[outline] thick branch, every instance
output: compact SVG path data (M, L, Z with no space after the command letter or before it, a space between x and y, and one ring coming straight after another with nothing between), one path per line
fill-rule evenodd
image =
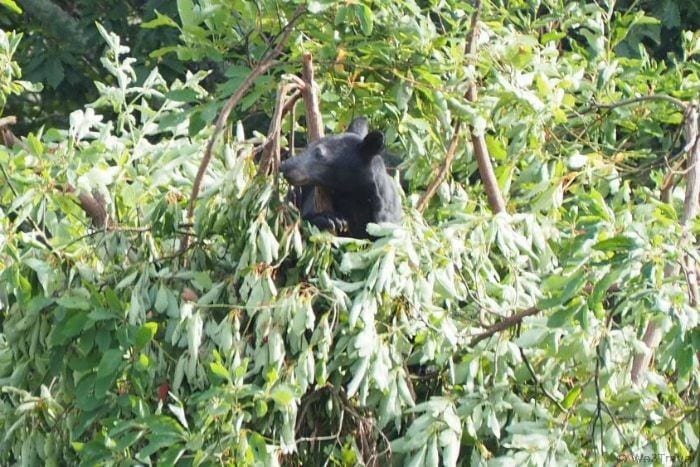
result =
M505 211L505 202L500 190L493 168L486 144L484 136L475 134L472 127L472 142L481 180L484 186L491 209L495 214ZM476 50L476 37L478 33L478 24L482 8L482 2L477 0L476 9L472 18L471 31L468 44L470 57L474 57ZM476 83L472 82L469 86L466 97L469 102L476 102L477 98L477 90Z
M472 143L474 147L474 151L481 179L483 183L491 209L496 214L505 211L505 202L500 190L496 176L492 166L485 140L483 135L475 135L472 130Z
M0 127L2 127L16 124L17 120L15 116L6 116L4 117L0 117Z
M684 130L686 141L684 149L687 153L686 172L686 188L683 213L680 222L685 231L682 237L683 249L689 250L694 248L694 238L688 229L698 214L698 206L700 194L700 124L698 103L686 106L681 103L685 110ZM638 383L644 375L655 350L662 340L662 330L656 322L649 321L642 340L647 347L646 351L635 355L632 363L631 378L633 382ZM696 308L700 300L698 288L697 266L692 256L687 253L684 258L690 305ZM663 274L668 278L675 276L680 272L677 264L668 264Z
M93 226L99 229L105 228L109 223L109 219L106 211L104 198L99 193L95 193L94 196L81 191L78 195L79 202L82 208L91 219Z
M16 124L17 120L15 116L8 116L0 118L0 144L1 144L9 148L11 148L20 141L9 128L9 126Z
M303 95L306 111L306 120L309 143L323 137L324 133L319 101L318 94L318 88L314 80L314 75L312 55L307 52L303 56L302 78L304 82ZM316 186L314 197L315 205L314 210L318 213L332 211L332 204L330 195L325 188Z
M78 201L81 207L91 220L93 226L98 229L103 229L111 224L111 223L106 210L106 202L103 196L97 192L90 194L82 191L77 194ZM72 185L67 184L64 190L68 193L75 193L75 189Z
M323 137L324 133L318 95L318 87L314 80L313 60L311 53L307 52L303 56L302 78L305 84L304 91L304 100L307 112L306 119L307 129L309 136L309 141L314 141Z
M297 10L292 18L283 30L282 34L276 46L266 54L260 62L253 69L238 89L228 100L224 106L217 119L213 133L208 142L205 152L194 181L187 212L187 216L188 222L193 223L193 215L202 180L212 156L212 151L214 143L224 128L231 112L239 102L257 78L270 69L275 63L277 58L282 52L282 50L289 39L293 30L295 24L306 10L306 7L302 5ZM185 234L180 250L185 251L189 243L189 234Z
M475 135L471 127L472 142L481 180L484 186L491 209L496 214L505 210L505 203L498 184L483 135ZM455 156L456 146L460 136L461 124L460 118L456 118L453 125L454 133L442 165L435 178L428 186L424 194L419 201L417 208L420 212L424 210L449 172ZM476 38L479 32L478 25L482 10L482 2L478 0L475 4L475 9L471 19L471 26L465 49L470 61L473 61L476 54ZM470 102L477 102L477 90L476 83L471 82L464 97Z

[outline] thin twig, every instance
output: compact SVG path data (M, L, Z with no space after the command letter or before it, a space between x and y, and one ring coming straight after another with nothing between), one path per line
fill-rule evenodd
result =
M276 103L272 118L267 135L262 143L254 147L252 154L257 160L260 160L260 166L271 153L273 144L276 144L273 125L276 113L278 112ZM282 119L293 111L295 105L301 97L301 90L299 88L287 97L281 111L281 115ZM278 141L281 137L281 131L277 137ZM258 171L261 173L265 172L259 167ZM281 121L280 123L280 130L281 128Z
M213 145L225 126L231 112L239 102L257 78L270 69L276 62L276 58L281 54L282 50L289 39L296 23L306 11L306 5L300 5L291 19L284 28L277 45L265 55L261 61L252 70L234 94L227 101L217 119L214 130L207 144L203 158L194 181L187 212L187 218L189 222L193 222L193 215L202 180L212 156ZM183 237L181 248L182 252L187 249L190 241L190 233Z
M600 343L596 347L596 361L594 381L595 383L595 389L597 400L595 416L591 425L591 436L593 439L593 443L595 446L595 435L596 423L600 421L600 455L603 456L603 433L602 404L602 397L600 389Z
M612 103L604 104L593 102L590 107L582 109L579 113L585 113L593 108L606 109L612 109L637 103L649 101L666 101L678 107L683 110L686 110L687 106L684 102L676 98L665 95L659 94L657 95L648 95L627 99Z
M679 160L671 169L665 176L660 189L660 200L666 203L671 203L671 195L676 183L676 178L680 169L684 162L683 160Z
M152 226L136 227L126 227L114 225L110 225L99 229L96 229L81 236L73 239L62 245L57 246L57 249L61 251L65 250L74 244L78 243L88 238L107 233L112 232L135 233L140 233L138 234L149 232L152 230Z
M525 363L527 368L533 379L536 385L549 400L553 402L562 413L566 413L567 409L564 408L559 400L558 400L546 390L536 373L525 353L523 348L518 347L522 358Z
M461 123L458 119L453 126L453 134L443 162L435 177L426 189L419 200L416 209L421 213L423 212L434 195L449 173L451 165L455 157L461 134Z
M262 154L258 171L263 174L267 174L271 171L276 177L279 170L281 141L281 125L284 114L284 109L287 108L286 103L288 99L288 95L293 85L288 82L283 82L278 88L275 106L268 133L267 140L263 148Z
M516 314L504 319L488 328L487 330L473 337L469 344L471 348L483 340L495 334L521 323L524 318L530 316L537 314L541 311L539 308L533 306Z
M306 442L325 441L335 440L340 442L340 436L342 433L344 418L344 410L340 410L338 429L336 433L331 435L324 436L308 437L304 437L294 440L298 443Z

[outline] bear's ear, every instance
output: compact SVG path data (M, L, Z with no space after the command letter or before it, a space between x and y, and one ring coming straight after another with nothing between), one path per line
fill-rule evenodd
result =
M368 134L369 129L368 122L367 118L363 117L358 117L353 120L347 130L348 133L353 133L358 135L363 138Z
M373 131L368 133L361 143L360 150L362 157L368 160L370 160L375 156L379 154L384 148L384 136L382 132L378 131Z

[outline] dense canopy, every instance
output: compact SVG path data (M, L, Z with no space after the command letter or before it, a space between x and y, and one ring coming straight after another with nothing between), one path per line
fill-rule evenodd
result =
M166 1L0 0L0 465L543 465L696 462L699 455L700 319L698 297L700 31L700 8L695 1L433 0L372 1L190 0ZM341 132L356 116L367 116L401 164L390 174L402 189L402 224L369 224L370 240L339 237L306 223L286 198L288 186L278 173L278 161L323 133Z

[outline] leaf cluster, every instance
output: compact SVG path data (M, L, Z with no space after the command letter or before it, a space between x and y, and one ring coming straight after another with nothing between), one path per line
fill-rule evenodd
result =
M700 89L697 33L684 33L683 55L673 64L654 60L639 41L635 57L620 51L632 32L656 22L639 10L624 12L585 2L485 2L477 57L464 53L472 7L470 2L310 2L279 65L255 85L238 109L230 132L216 146L190 226L185 215L193 181L222 97L232 93L270 46L298 6L289 3L178 0L178 18L161 13L145 27L176 29L182 42L153 53L223 64L228 81L210 91L206 72L187 72L181 79L167 80L154 68L142 80L120 36L97 26L107 50L100 60L111 79L98 81L96 101L70 114L68 130L38 130L12 148L0 147L0 463L111 465L115 464L232 465L402 463L413 465L542 465L623 461L647 454L690 460L698 450L698 310L689 303L685 276L664 274L666 266L698 252L695 244L682 243L682 189L673 190L668 203L659 200L664 171L679 160L681 111L660 100L604 108L600 105L654 92L689 101ZM355 114L368 114L403 160L405 222L401 226L369 225L375 241L338 238L304 223L284 199L286 186L258 173L254 157L265 138L256 131L270 116L279 75L298 70L302 52L311 50L317 62L324 121L331 130L341 130ZM495 216L488 209L470 144L460 147L451 172L422 216L414 207L445 154L456 117L485 137L509 211ZM649 320L661 325L665 335L642 385L631 383L631 359L645 350L641 334ZM75 193L101 198L110 223L96 229ZM285 145L294 146L305 122L301 112L284 122ZM479 82L479 99L472 105L464 96L469 82ZM491 333L500 322L529 309L515 325ZM191 247L181 252L183 233L192 234ZM13 50L0 50L0 60L11 61Z

